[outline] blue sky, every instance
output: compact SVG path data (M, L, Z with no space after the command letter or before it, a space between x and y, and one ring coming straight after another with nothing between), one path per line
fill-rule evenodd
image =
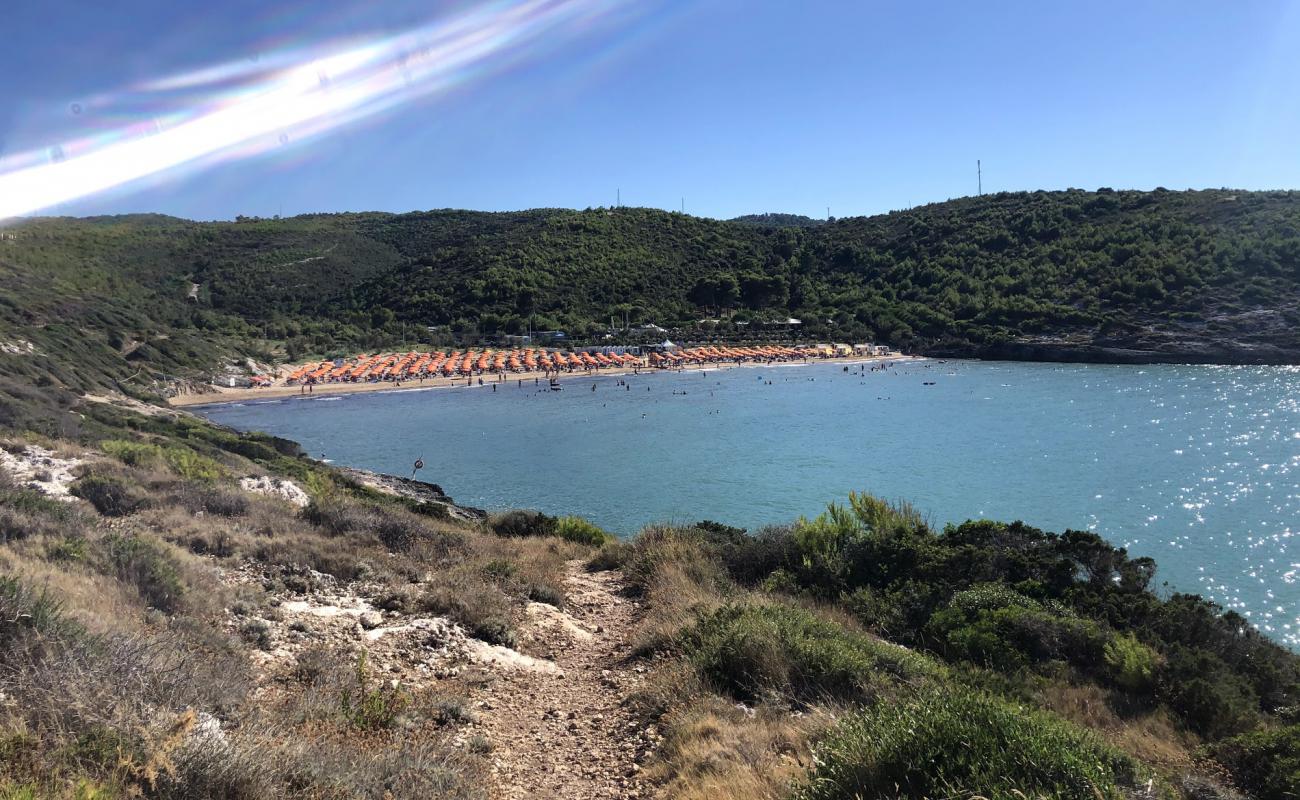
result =
M719 218L765 211L841 216L876 213L975 193L975 159L983 160L985 191L1076 187L1297 188L1300 173L1300 4L1277 2L872 2L703 0L696 3L591 1L607 9L594 23L557 30L473 69L449 89L413 99L381 114L250 155L229 154L50 208L42 213L90 214L154 211L202 219L344 210L580 208L614 203L676 209ZM42 150L90 134L104 136L149 116L137 87L149 81L220 63L273 64L279 55L356 46L465 12L470 5L411 1L230 2L7 0L0 76L0 156ZM188 98L170 96L173 111Z

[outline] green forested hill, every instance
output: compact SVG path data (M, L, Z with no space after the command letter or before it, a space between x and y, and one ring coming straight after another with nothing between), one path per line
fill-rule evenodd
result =
M825 224L824 220L801 215L782 213L764 213L760 214L750 214L732 218L730 222L763 227L783 227L806 228L816 227Z
M499 213L446 210L407 214L359 213L200 223L153 215L85 219L41 218L7 228L0 243L0 339L30 343L53 363L26 357L24 369L51 374L78 363L78 376L56 375L56 381L197 376L224 354L299 356L385 346L561 327L576 338L604 336L611 317L672 327L683 338L755 336L765 321L798 317L803 338L882 341L921 352L1024 358L1300 362L1300 194L1292 192L1144 192L1104 190L994 194L806 227L770 214L723 222L649 209L552 209Z

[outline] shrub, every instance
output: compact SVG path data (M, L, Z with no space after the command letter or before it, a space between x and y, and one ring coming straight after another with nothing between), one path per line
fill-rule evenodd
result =
M31 636L44 641L75 633L76 628L64 615L61 605L44 590L35 590L15 578L0 576L0 663L5 663L5 656L18 651L20 642Z
M388 549L395 552L405 552L411 550L415 544L425 533L423 526L410 519L401 519L385 516L375 522L374 530L375 534L381 543Z
M848 507L832 503L824 514L812 520L801 519L795 528L794 537L805 566L835 586L865 582L867 576L880 571L881 566L889 562L877 550L882 546L890 549L896 541L929 536L929 531L921 514L906 503L892 503L866 494L850 493Z
M986 694L953 690L897 703L882 703L842 720L818 750L814 769L796 792L797 800L848 800L882 798L984 797L990 800L1022 800L1026 797L1071 798L1077 800L1124 799L1126 790L1139 782L1135 763L1087 733L1048 713L1024 710Z
M1259 800L1292 800L1300 795L1300 722L1289 726L1270 730L1258 730L1229 739L1211 747L1210 754L1230 770L1236 783Z
M718 560L713 557L696 529L665 526L651 526L644 529L631 543L631 549L622 566L629 585L639 591L647 590L656 575L668 565L680 567L692 581L702 587L729 588L730 582Z
M1078 617L1056 604L1045 604L1023 595L1004 585L988 584L960 592L953 597L948 607L934 614L927 628L947 657L961 659L1007 671L1050 660L1065 660L1085 668L1092 668L1099 664L1107 635L1095 622Z
M531 583L528 587L528 596L531 601L548 604L557 608L563 608L565 601L565 594L562 589L552 585L543 583Z
M242 437L238 439L223 443L222 448L228 451L245 457L254 461L267 462L276 460L279 454L276 449L261 442Z
M1242 733L1258 720L1259 700L1246 680L1216 656L1204 651L1176 646L1168 651L1165 666L1159 671L1158 693L1195 732L1212 739Z
M312 501L301 512L303 518L331 535L337 536L370 529L376 519L371 509L333 499L313 497Z
M435 703L432 716L440 725L448 725L473 722L475 718L474 714L467 706L464 698L445 698Z
M246 622L240 629L240 635L245 641L262 650L270 650L273 642L271 635L271 627L266 621L258 619Z
M417 516L405 511L380 512L373 530L380 543L393 552L416 553L425 558L442 559L464 546L464 539L459 533L446 531L431 527Z
M717 542L715 550L731 577L743 585L753 585L768 578L776 572L792 573L801 565L801 559L794 535L794 528L790 526L768 526L753 535L746 535L727 542Z
M135 587L143 599L150 605L164 612L172 613L179 610L184 593L184 586L180 574L179 566L159 542L140 537L111 534L102 541L110 567L118 579Z
M556 534L557 520L540 512L524 510L513 510L490 516L487 521L488 528L497 535L505 537L550 536Z
M88 501L101 515L113 517L128 515L146 506L147 502L125 484L116 479L94 475L89 475L72 484L71 493Z
M178 475L186 480L205 481L215 481L226 474L226 470L219 463L188 448L176 446L164 448L163 456L168 466Z
M440 575L441 582L429 588L419 600L417 606L423 612L445 615L461 625L473 636L487 642L513 647L518 640L510 622L510 602L498 587L479 578L458 572Z
M209 487L197 487L186 491L182 498L182 502L187 509L193 513L205 513L225 517L240 517L248 514L249 502L247 497L240 493Z
M632 545L619 541L605 543L587 562L586 567L590 572L603 571L622 568L625 562L630 558L632 551Z
M411 696L398 686L389 686L382 683L373 687L367 664L366 652L362 651L358 657L353 684L344 688L340 697L340 712L352 725L363 730L376 730L390 727L411 702Z
M599 547L613 541L615 537L592 523L580 517L572 516L563 516L555 519L554 535L571 542Z
M871 698L894 683L919 681L940 675L940 669L927 658L826 621L801 608L780 604L754 605L744 604L721 607L682 634L682 643L688 659L706 680L741 699L753 701L774 690L804 702L820 699L861 700Z
M87 540L80 536L68 536L50 545L47 549L47 555L51 560L60 561L80 561L84 559L87 553Z
M163 462L163 450L159 445L118 439L120 440L107 440L100 443L100 449L107 454L130 466L145 467L160 466Z
M0 506L0 544L19 541L36 536L53 536L60 530L60 526L42 515L29 513L7 506Z
M186 480L213 481L224 475L226 471L219 463L184 446L174 445L164 447L156 444L117 439L100 442L100 448L107 454L130 466L144 468L165 466Z
M514 577L517 573L518 569L512 561L505 559L498 558L490 560L483 565L482 572L485 576L495 581L507 580Z
M1109 677L1114 684L1125 690L1144 694L1150 691L1154 685L1157 662L1156 653L1138 640L1132 633L1114 636L1105 644L1103 654Z

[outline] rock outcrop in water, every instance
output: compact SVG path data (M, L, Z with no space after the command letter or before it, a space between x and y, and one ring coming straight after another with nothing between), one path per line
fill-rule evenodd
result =
M339 469L342 473L375 490L421 503L427 503L444 508L450 516L463 521L478 521L487 517L487 512L481 509L458 505L437 484L353 468L344 467Z

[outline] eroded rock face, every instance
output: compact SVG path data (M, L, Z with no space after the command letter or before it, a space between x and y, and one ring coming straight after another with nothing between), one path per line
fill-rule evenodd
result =
M266 476L241 478L239 483L241 488L246 491L280 498L300 508L306 507L310 502L310 498L307 493L290 480Z

